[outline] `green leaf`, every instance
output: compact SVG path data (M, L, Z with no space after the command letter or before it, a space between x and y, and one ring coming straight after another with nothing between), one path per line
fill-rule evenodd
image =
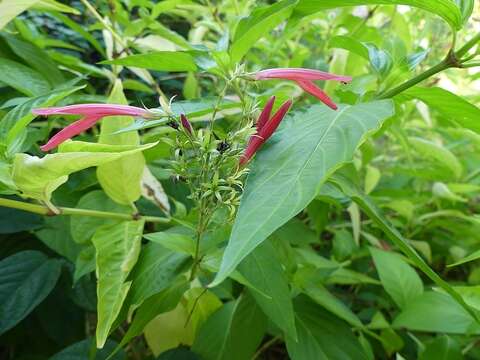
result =
M420 353L419 360L460 360L464 359L461 349L457 341L446 335L443 335L436 338L432 341L428 343L424 351Z
M463 309L475 319L479 321L476 314L456 291L434 271L428 265L409 243L387 220L384 216L371 200L366 196L362 194L350 180L343 176L336 174L329 180L341 189L344 194L348 196L359 205L359 206L385 234L412 262L416 266L427 276L454 299Z
M251 290L252 296L265 314L282 330L290 337L296 339L295 321L292 302L290 292L286 275L276 254L276 250L269 241L265 241L260 245L239 264L238 270L247 280L252 286L261 290L263 295Z
M20 63L4 58L0 58L0 80L10 86L28 96L38 96L46 93L51 90L50 84L49 83L42 74Z
M474 8L475 5L474 0L455 0L456 3L460 10L462 15L463 22L465 25L468 21L473 12Z
M370 60L369 51L365 44L352 37L344 35L339 35L333 37L329 39L329 48L340 48L351 52L359 56L368 61Z
M477 250L471 254L455 263L448 265L450 267L456 266L464 264L468 262L474 261L480 258L480 250Z
M407 328L408 330L457 334L480 334L480 326L470 314L449 296L443 293L430 291L423 294L405 308L394 320L393 326L397 328Z
M230 52L233 63L239 61L258 40L269 33L274 28L289 17L298 1L299 0L286 0L282 1L279 1L269 6L262 6L252 11L248 17L242 18L237 26Z
M73 239L76 243L83 244L89 243L96 230L102 226L115 224L119 220L104 218L71 215L70 230ZM76 208L119 213L131 213L131 208L117 204L113 201L101 190L94 190L82 196L76 206Z
M92 239L96 252L97 292L98 303L97 308L98 320L97 324L96 337L97 347L102 348L105 344L113 323L118 315L131 285L131 281L126 282L127 277L136 262L140 252L142 234L144 225L144 221L125 221L112 226L109 226L98 229Z
M192 348L194 352L200 355L203 360L238 360L251 359L264 334L266 326L266 320L260 309L255 303L253 299L249 296L242 295L236 301L227 303L210 317L200 329Z
M9 22L21 13L34 5L41 0L2 0L0 3L0 30Z
M163 51L159 52L153 52L146 54L141 54L133 55L113 60L103 61L99 64L106 64L130 66L138 68L144 68L152 70L170 72L175 72L196 71L197 67L192 56L189 52L173 51Z
M61 273L61 261L54 259L48 259L43 253L36 251L24 251L15 254L0 261L0 335L13 327L27 316L36 306L40 304L53 289Z
M462 16L459 9L453 1L449 0L343 0L340 2L336 0L324 0L320 1L316 0L300 0L295 9L293 16L297 18L310 15L318 12L339 7L365 5L378 5L382 4L389 5L408 5L413 7L417 7L435 14L442 17L446 21L454 28L458 30L461 29L463 23Z
M304 296L299 296L295 301L296 320L298 335L298 342L288 337L286 341L288 353L292 360L311 360L334 359L367 359L367 358L360 344L346 323L327 312Z
M33 44L11 35L4 34L2 35L14 53L21 58L34 69L43 74L48 82L53 86L62 84L65 80L63 76L54 61L53 62L44 50Z
M128 301L130 305L136 307L142 304L143 301L153 295L162 291L168 287L181 271L180 271L185 265L188 258L186 255L173 252L156 243L151 243L144 247L138 262L133 271L130 278L133 282Z
M42 107L46 107L54 105L57 102L71 94L85 87L83 86L76 87L64 87L41 96L33 98L17 106L8 112L2 119L0 123L0 147L2 144L11 145L16 142L29 123L37 116L32 113L32 109Z
M97 177L100 184L109 197L120 204L128 205L138 200L141 194L141 181L145 166L145 159L141 151L133 154L97 167ZM111 134L134 123L133 118L128 116L111 116L103 119L101 123L101 127L100 136L98 142L103 144L122 145L133 145L138 146L141 141L137 132L130 132L122 134L112 135ZM124 95L121 81L117 79L107 102L115 104L127 104L127 100Z
M393 60L390 54L386 51L378 48L373 44L367 44L369 43L363 45L367 48L370 63L372 67L380 76L385 77L390 71L393 65Z
M359 318L340 300L328 291L323 285L319 284L307 284L303 289L304 293L310 297L314 301L318 304L329 311L333 314L344 320L354 327L362 328L363 325Z
M277 131L257 155L252 164L230 239L223 258L221 268L214 281L216 285L224 280L248 254L278 228L306 207L316 196L321 185L331 173L345 163L352 160L353 154L360 144L372 133L379 129L385 119L393 115L392 101L379 101L351 106L342 104L337 112L320 105L315 105L302 112L297 112L287 117Z
M175 348L181 345L192 345L194 336L191 325L187 323L189 313L181 300L177 305L174 310L164 313L158 315L145 327L144 334L145 339L150 349L156 357L157 356L167 350Z
M457 158L451 151L444 147L435 143L421 138L415 137L409 137L408 141L419 155L425 158L429 158L449 171L455 178L459 178L462 174L463 168L460 162Z
M423 102L433 109L437 110L440 114L461 127L469 129L474 131L480 134L480 124L478 120L480 116L480 108L457 95L444 89L436 87L430 87L426 88L417 86L409 89L397 97L399 100L408 99L406 100L417 99Z
M13 179L15 184L24 196L44 201L48 203L53 191L68 180L68 175L72 173L89 167L101 165L138 152L150 148L156 144L149 144L137 147L133 146L122 146L93 144L70 141L60 145L60 151L68 151L47 155L42 158L25 154L16 154L14 159L13 170Z
M169 287L157 294L152 296L145 300L138 310L136 311L135 316L127 331L115 352L130 342L134 338L142 333L146 325L159 314L171 311L176 307L184 293L188 288L188 281L184 278L180 278Z
M370 248L370 252L373 258L375 265L383 286L387 292L398 306L403 309L417 297L423 293L423 284L420 278L413 268L405 262L399 254L384 251L374 248Z
M62 256L74 263L82 248L81 246L74 242L70 233L70 217L54 217L45 219L45 227L35 233L36 236L45 244L50 248Z
M93 338L89 338L78 342L71 345L49 358L49 360L80 360L91 359L89 356L91 351ZM95 357L91 360L106 360L109 355L117 344L109 339L103 349L96 351ZM126 355L122 350L122 352L111 358L111 360L126 360Z
M81 13L76 9L61 3L55 0L40 0L40 1L36 3L33 7L34 9L44 11L51 11L55 12L57 11L78 15Z

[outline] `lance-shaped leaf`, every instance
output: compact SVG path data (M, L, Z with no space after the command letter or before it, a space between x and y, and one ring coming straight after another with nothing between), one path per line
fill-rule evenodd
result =
M141 194L141 181L145 166L145 160L142 152L138 152L100 166L97 169L97 176L100 184L110 198L119 203L127 205L137 200ZM130 132L121 134L111 135L115 132L134 123L134 119L129 116L111 116L103 119L101 123L101 127L99 143L118 145L139 145L140 139L137 132ZM121 81L117 79L108 101L109 103L122 104L127 104L127 100L124 95Z
M463 26L463 19L461 11L454 1L450 0L344 0L340 1L336 0L300 0L294 11L293 16L294 18L298 18L334 8L350 6L367 5L407 5L425 10L440 16L454 28L458 30Z
M394 111L391 100L360 104L354 106L342 105L337 112L318 104L303 112L298 112L285 119L277 132L258 154L251 168L241 203L228 245L225 252L220 270L212 286L222 282L248 254L278 228L302 210L316 195L321 184L338 168L345 163L352 160L354 152L369 134L379 129L385 119L393 115Z
M14 160L12 173L14 183L24 196L49 202L52 192L57 188L68 180L68 175L72 173L89 167L96 166L145 150L155 145L155 143L139 146L104 145L70 141L63 144L60 148L61 152L47 155L42 158L25 154L16 154Z
M98 319L96 335L97 347L102 348L105 343L113 323L118 315L129 290L131 285L131 281L126 282L127 277L137 260L140 252L144 221L126 221L115 225L105 227L98 229L92 239L96 252L97 292L98 303L97 308Z

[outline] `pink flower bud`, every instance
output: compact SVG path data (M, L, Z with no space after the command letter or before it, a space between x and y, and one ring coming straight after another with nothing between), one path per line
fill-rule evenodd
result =
M190 123L184 113L180 115L182 125L187 132L191 135L193 131L192 127Z

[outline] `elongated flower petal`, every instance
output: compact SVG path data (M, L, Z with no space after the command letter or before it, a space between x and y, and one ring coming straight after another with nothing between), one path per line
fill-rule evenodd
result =
M190 123L185 115L186 114L181 114L180 119L181 117L181 122L185 130L191 135L193 131L192 127Z
M272 117L265 125L260 131L259 134L264 140L265 142L274 133L285 116L289 109L292 104L292 100L288 100L283 104L282 105Z
M313 83L314 82L309 81L297 80L298 85L305 91L316 97L321 101L334 110L338 109L337 105L333 102L327 94Z
M256 124L257 130L258 133L263 127L270 117L271 113L275 100L275 96L272 96L266 104L259 117Z
M72 105L60 107L42 108L33 109L32 112L37 115L92 115L113 116L118 115L147 117L151 112L145 109L127 105L113 104L78 104L76 105Z
M148 110L132 106L116 104L79 104L60 107L42 108L33 109L32 113L45 116L52 115L82 115L83 117L79 120L66 127L50 139L45 145L41 146L41 151L49 151L70 138L77 135L91 127L102 118L108 116L137 116L145 118L148 118L152 116Z
M63 129L51 138L49 140L46 144L40 147L41 150L46 152L56 147L65 141L75 136L92 127L95 123L101 119L101 116L87 116L71 124Z
M256 152L263 144L265 140L265 139L261 138L258 134L252 136L249 140L248 146L247 147L241 157L239 162L240 166L242 166L248 163Z
M246 165L254 155L260 148L268 138L272 135L279 125L285 116L289 109L292 104L292 100L288 100L282 105L272 117L265 122L261 128L257 128L257 133L250 137L247 147L244 153L241 157L239 163L240 167ZM274 98L271 98L266 107L270 107L269 111L267 108L267 111L263 110L261 116L266 112L270 113L273 106ZM261 121L259 120L257 124Z
M274 69L268 69L260 71L255 74L255 78L258 80L269 79L274 79L301 80L334 80L344 82L349 82L353 79L351 77L333 74L317 70L300 68L276 68Z

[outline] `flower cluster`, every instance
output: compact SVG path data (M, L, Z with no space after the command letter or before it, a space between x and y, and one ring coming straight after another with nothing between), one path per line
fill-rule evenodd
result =
M105 116L134 116L149 119L155 117L151 111L133 106L109 104L82 104L60 107L34 109L33 113L37 115L82 115L81 119L64 128L50 139L45 145L41 146L41 151L49 151L69 139L90 128ZM332 109L336 110L337 106L324 91L315 85L314 80L333 80L345 83L352 81L351 77L332 74L316 70L297 68L278 68L257 71L252 78L256 80L281 79L294 81L305 91L316 97ZM276 97L271 97L261 113L256 124L256 133L250 138L247 146L240 159L240 166L246 165L254 155L275 131L292 105L291 100L285 102L274 115L270 117ZM192 135L194 130L184 114L180 115L180 121L187 134Z

